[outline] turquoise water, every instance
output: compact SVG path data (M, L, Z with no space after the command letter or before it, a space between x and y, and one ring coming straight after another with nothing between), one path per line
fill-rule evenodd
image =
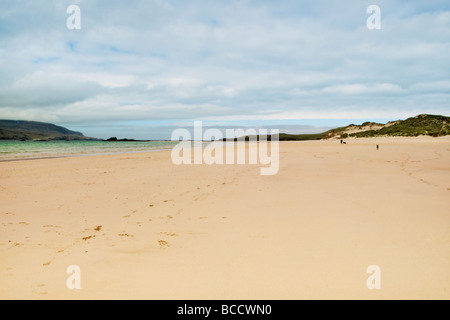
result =
M19 141L0 141L0 161L5 161L27 159L80 156L86 155L109 154L141 152L170 149L179 142L168 141L116 142L92 141L44 141L46 142L30 141L23 142Z

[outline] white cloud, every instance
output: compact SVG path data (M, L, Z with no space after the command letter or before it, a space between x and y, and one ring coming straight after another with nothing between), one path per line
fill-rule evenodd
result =
M0 27L0 118L11 118L71 123L95 122L99 126L108 121L140 121L162 119L206 119L253 120L309 118L389 117L410 116L416 113L448 113L450 100L449 79L450 61L450 5L444 1L380 1L382 12L382 31L368 30L365 26L367 2L354 0L338 1L223 1L156 1L136 0L132 6L126 2L79 1L82 17L82 28L78 31L68 31L65 25L66 7L74 1L36 1L19 4L15 2L1 2L0 10L3 21Z
M404 91L399 85L388 83L378 83L376 84L348 84L338 85L327 87L322 90L325 93L342 94L346 95L361 94L379 94L400 93Z
M70 76L73 78L77 78L83 80L87 82L94 82L105 88L118 88L127 87L131 85L136 81L136 77L133 75L125 74L103 73L75 73Z

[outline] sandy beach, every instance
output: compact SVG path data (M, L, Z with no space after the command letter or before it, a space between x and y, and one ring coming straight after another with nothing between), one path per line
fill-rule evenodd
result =
M280 167L277 175L261 176L259 165L173 165L169 151L129 154L6 162L0 163L0 299L450 299L450 137L441 137L348 139L345 146L336 141L280 142ZM78 265L81 271L81 289L69 290L66 285L67 266ZM368 290L366 268L375 264L381 269L381 290Z

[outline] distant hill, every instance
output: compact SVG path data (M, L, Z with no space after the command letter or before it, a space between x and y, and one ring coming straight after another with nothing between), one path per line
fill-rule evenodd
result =
M357 132L348 133L348 136L353 137L364 137L387 136L399 136L412 137L422 135L432 136L435 137L449 135L450 133L450 117L435 115L422 114L415 117L409 118L405 120L400 120L388 123L384 125L370 123L362 124ZM361 128L365 128L367 130L361 130Z
M385 136L388 137L394 137L398 136L405 137L416 137L422 135L436 137L450 135L450 117L426 114L422 114L417 116L403 120L391 121L385 124L373 122L365 122L360 125L351 124L345 127L335 128L322 133L312 134L299 134L295 135L289 134L280 134L279 141L306 140L316 140L336 138L343 139L350 137L360 138Z
M333 138L344 139L350 137L354 137L358 138L365 137L390 136L396 136L413 137L421 135L425 135L434 137L450 135L450 117L435 115L423 114L404 120L391 121L385 124L370 122L366 122L360 125L356 125L352 124L345 127L335 128L322 133L312 134L300 134L296 135L280 133L279 137L279 141L291 141L314 140L329 139Z
M0 120L0 139L3 140L96 140L96 139L84 136L82 133L73 131L63 127L48 123L31 121L11 120Z

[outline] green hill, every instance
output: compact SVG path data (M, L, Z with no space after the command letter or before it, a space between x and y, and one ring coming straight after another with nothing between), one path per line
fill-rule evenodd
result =
M315 140L319 140L323 139L327 137L328 132L323 132L325 133L311 134L295 134L297 135L280 133L279 137L279 141L296 141Z
M69 129L48 123L31 121L9 120L0 120L0 139L3 140L93 140L93 138L85 137L82 133L69 130Z
M356 125L352 124L345 127L336 128L322 133L314 134L301 134L297 135L285 134L281 133L278 140L282 141L318 140L334 138L343 139L350 137L354 137L358 138L365 137L388 136L397 136L412 137L422 135L432 136L434 137L450 135L450 117L435 115L429 115L423 114L404 120L391 121L385 124L370 122L366 122L360 125Z
M409 118L403 121L397 121L393 124L377 130L371 130L353 133L349 134L350 137L364 137L387 136L407 136L411 137L415 136L424 135L435 137L449 135L450 133L450 117L435 115L429 115L424 114Z

